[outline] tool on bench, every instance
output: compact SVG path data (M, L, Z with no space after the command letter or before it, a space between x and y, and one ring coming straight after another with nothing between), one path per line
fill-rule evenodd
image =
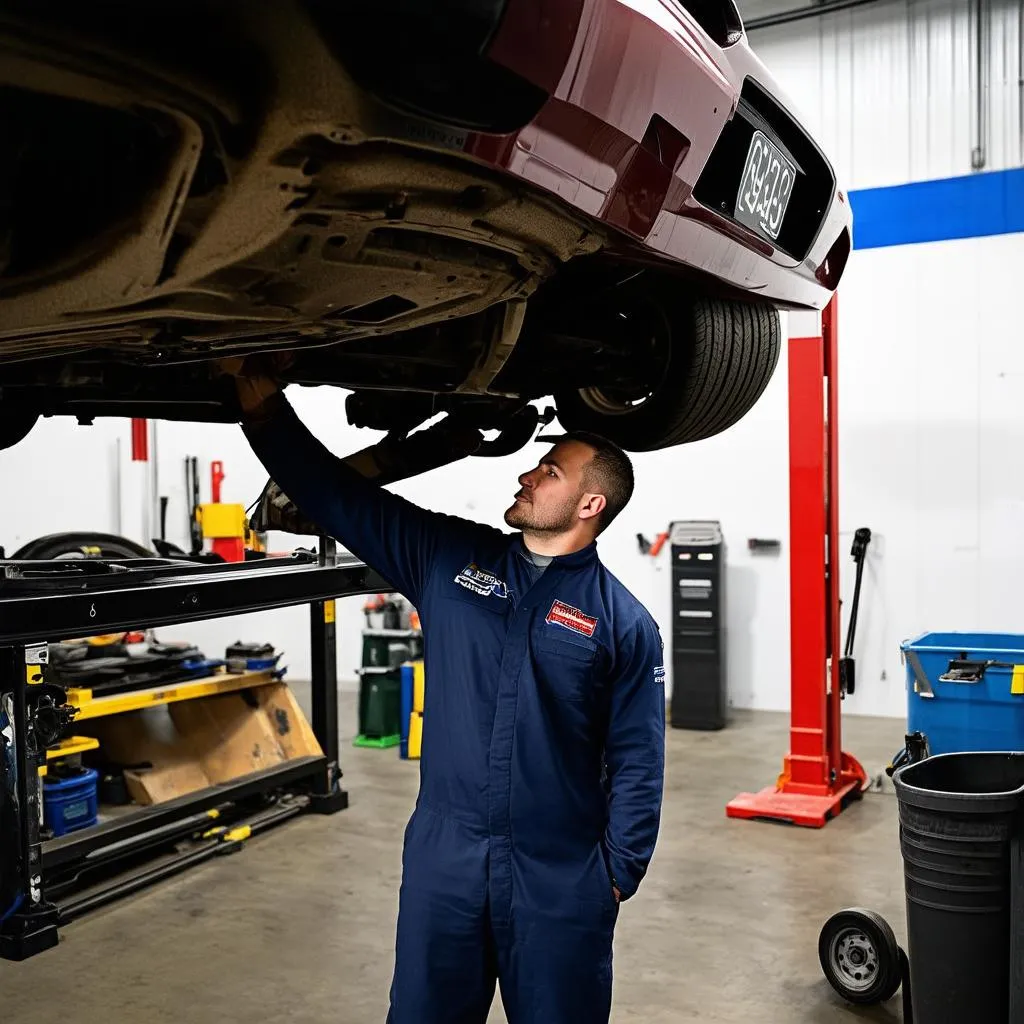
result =
M226 649L227 672L235 674L241 674L247 672L254 672L275 670L284 652L277 652L271 644L264 642L247 642L237 641Z

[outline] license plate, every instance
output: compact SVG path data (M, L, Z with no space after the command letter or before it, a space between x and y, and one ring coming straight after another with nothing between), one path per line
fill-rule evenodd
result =
M747 155L736 204L736 219L772 240L777 240L791 195L796 175L796 168L777 146L760 131L755 131Z

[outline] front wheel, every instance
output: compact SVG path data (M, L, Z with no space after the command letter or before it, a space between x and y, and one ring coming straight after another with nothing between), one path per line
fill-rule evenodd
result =
M772 306L708 298L686 299L653 292L633 296L616 312L621 330L626 331L633 364L644 368L645 382L598 386L560 392L555 396L559 420L566 430L583 430L599 434L631 451L648 451L709 438L731 427L750 410L762 394L777 366L780 350L780 325L777 310Z
M901 986L903 969L901 952L892 929L880 915L868 910L852 908L837 913L825 923L819 937L819 960L826 979L835 991L848 1002L860 1005L871 1005L885 1002L893 997Z

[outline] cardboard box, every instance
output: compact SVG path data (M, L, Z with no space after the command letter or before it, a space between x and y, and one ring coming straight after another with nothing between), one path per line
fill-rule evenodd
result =
M268 717L258 704L251 705L243 693L230 693L193 701L186 701L170 706L170 713L178 732L189 739L204 771L213 783L225 782L285 762L287 756Z
M323 752L306 717L289 687L284 682L261 687L254 692L261 709L265 714L287 759L309 756L320 756Z
M142 806L159 803L301 757L321 755L322 751L307 720L287 684L279 682L247 690L165 705L82 722L82 731L99 739L102 759L125 767L125 781L131 797Z
M146 806L167 801L207 788L211 785L211 781L196 761L184 761L177 763L170 763L151 768L128 769L123 772L128 793L137 804Z

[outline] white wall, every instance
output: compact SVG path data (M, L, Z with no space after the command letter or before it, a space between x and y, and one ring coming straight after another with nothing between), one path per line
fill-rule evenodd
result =
M906 709L898 644L926 630L1024 632L1024 616L1015 580L1024 568L1024 473L1020 472L1024 442L1024 358L1019 313L1013 306L1024 258L1024 235L1006 236L869 251L856 256L842 290L840 322L842 530L868 525L880 535L881 544L872 552L865 581L858 645L862 689L850 700L850 711L899 714Z
M78 428L70 418L42 420L25 441L11 449L0 452L0 487L5 499L0 507L0 544L9 556L25 543L47 534L75 529L112 532L119 520L118 472L121 474L122 492L134 489L138 482L128 462L130 451L130 433L121 421L100 421L92 428Z
M977 127L976 37L974 13L976 0L883 0L879 3L750 33L750 43L790 97L834 162L847 188L855 189L970 174ZM982 0L986 14L982 30L982 131L988 171L1024 164L1024 141L1020 128L1019 41L1021 10L1018 0ZM743 8L748 18L759 14L748 4Z
M854 252L840 292L840 440L843 591L848 599L853 582L848 540L859 525L875 531L865 578L858 638L860 691L847 704L852 712L901 715L906 711L899 643L926 630L1021 631L1024 623L1012 581L1024 557L1024 508L1019 461L1024 424L1024 358L1017 300L1019 269L1024 263L1024 235L994 237ZM751 43L799 104L804 117L822 140L848 189L868 188L971 173L977 116L974 4L963 0L896 0L753 33ZM1020 129L1019 40L1021 10L1016 0L989 0L983 32L982 128L987 171L1024 163Z

